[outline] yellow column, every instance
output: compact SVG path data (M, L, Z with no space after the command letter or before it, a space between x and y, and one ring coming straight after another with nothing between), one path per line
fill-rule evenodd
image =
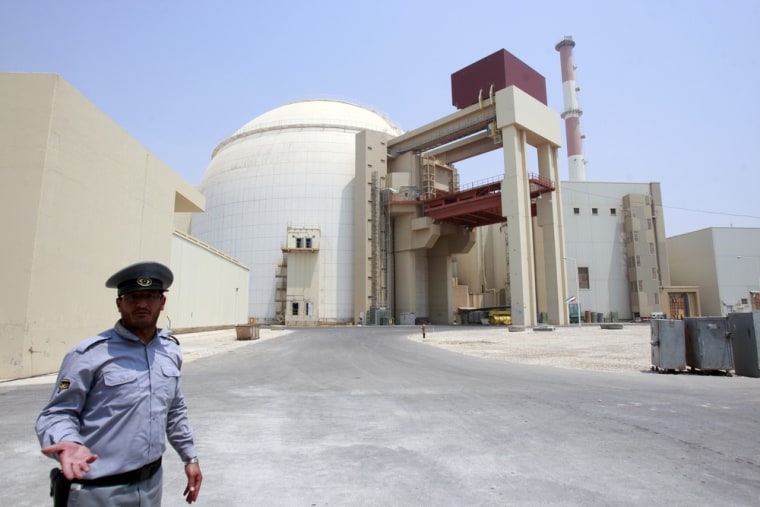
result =
M537 224L540 228L543 247L543 265L545 285L542 289L550 324L567 324L566 306L564 302L567 292L564 286L565 282L564 243L559 185L559 179L557 159L557 148L547 144L543 144L537 147L538 156L539 175L555 183L555 192L544 194L537 204Z
M501 194L502 206L502 215L507 218L509 269L512 321L514 326L533 326L536 320L533 250L530 204L530 194L526 156L527 144L524 131L518 130L513 123L501 129L503 143L504 163L504 177Z

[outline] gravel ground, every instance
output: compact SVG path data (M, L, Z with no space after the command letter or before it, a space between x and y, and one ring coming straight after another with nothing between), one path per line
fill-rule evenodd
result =
M549 331L529 328L521 332L511 332L504 326L427 326L424 340L421 331L410 336L411 339L465 354L532 365L543 365L563 368L608 371L641 371L651 369L650 327L648 323L624 323L622 329L602 329L601 324L591 324L556 327Z

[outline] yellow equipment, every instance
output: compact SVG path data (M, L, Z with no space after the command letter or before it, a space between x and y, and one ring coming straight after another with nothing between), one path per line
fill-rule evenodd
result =
M490 325L512 325L512 319L511 310L490 310L488 319Z

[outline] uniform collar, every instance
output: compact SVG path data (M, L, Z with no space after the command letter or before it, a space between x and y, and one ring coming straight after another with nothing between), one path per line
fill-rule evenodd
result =
M114 327L115 332L124 338L129 340L141 343L143 342L133 333L126 328L119 319ZM155 332L153 339L149 343L153 342L156 337L161 335L165 330L161 329L157 329L156 334Z

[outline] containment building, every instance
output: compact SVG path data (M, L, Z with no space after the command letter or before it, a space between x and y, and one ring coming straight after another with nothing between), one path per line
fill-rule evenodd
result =
M355 136L360 131L378 132L393 138L402 132L381 114L366 108L337 100L306 100L282 106L259 116L245 125L216 147L199 189L207 200L206 212L193 217L191 234L240 260L250 267L249 316L265 322L284 322L287 307L290 324L339 323L353 321L353 260L352 253L355 159Z

